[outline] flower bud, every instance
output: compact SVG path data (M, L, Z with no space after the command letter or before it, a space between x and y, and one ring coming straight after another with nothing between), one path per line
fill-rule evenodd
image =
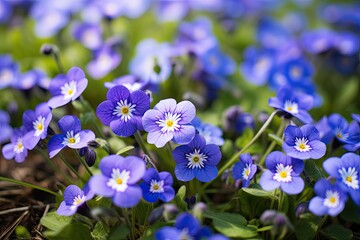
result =
M88 166L91 167L95 164L96 158L96 152L91 148L87 148L87 151L85 153L85 160Z
M158 207L152 210L147 220L150 225L151 225L157 221L158 220L160 220L163 215L164 209L164 208L165 207L161 206L159 207Z

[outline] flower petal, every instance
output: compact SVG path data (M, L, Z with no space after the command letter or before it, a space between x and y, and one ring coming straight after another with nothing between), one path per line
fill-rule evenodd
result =
M130 93L129 91L125 86L119 85L115 85L114 87L110 88L107 94L107 99L111 101L116 103L122 100L128 99L129 95L130 97Z
M191 142L195 136L196 131L194 126L189 125L182 125L180 129L179 130L174 132L174 138L173 140L175 143L183 145L183 144L187 144Z
M91 177L89 181L89 186L91 191L98 195L106 197L110 197L114 195L116 191L107 185L109 178L100 174L99 174Z
M169 132L162 133L161 131L156 131L154 132L149 132L147 138L147 142L151 144L156 144L154 145L158 148L164 147L163 146L173 138L173 133Z
M281 182L280 184L280 188L286 193L291 195L301 193L304 188L304 182L302 178L300 177L292 177L292 180L289 182Z
M176 109L175 111L180 114L181 114L181 118L179 122L179 124L185 124L189 123L193 120L196 115L196 109L194 105L194 104L189 101L181 101L181 102L177 104Z
M187 163L183 162L185 163L178 163L175 168L174 172L178 180L183 181L189 181L193 179L195 177L194 172L193 170L188 168L187 165Z
M57 214L63 216L70 216L76 213L77 209L77 207L72 209L71 210L71 205L66 205L65 201L62 201L58 209L57 210Z
M162 100L154 106L154 109L158 110L163 113L167 113L168 112L173 113L175 111L177 104L175 99L170 98L168 99Z
M63 116L58 122L59 129L60 129L62 133L66 134L66 132L71 131L75 132L73 133L78 133L81 129L81 124L79 118L73 115L65 115L67 116Z
M340 178L341 178L339 171L340 168L341 170L342 164L340 158L334 157L330 158L327 159L327 160L323 162L323 167L326 172L331 176L337 179Z
M203 169L195 168L194 170L194 174L197 179L202 182L208 182L216 178L218 173L218 169L214 166L205 165Z
M114 103L109 100L107 100L102 102L97 106L96 113L97 116L104 125L109 126L111 121L115 121L114 120L119 118L119 117L113 114L115 107Z
M280 185L280 183L274 180L273 179L274 174L269 170L266 170L261 176L260 180L260 184L262 188L266 191L271 191L279 187Z
M318 216L322 216L327 214L328 210L328 209L323 203L324 199L320 197L316 196L317 197L312 198L309 204L309 210L314 214Z
M133 135L137 130L137 123L136 119L132 118L126 121L121 119L117 119L110 122L110 127L113 132L117 135L123 137L128 137Z
M113 199L113 203L117 206L124 208L129 208L134 206L138 204L142 197L142 191L140 187L136 185L131 185L133 186L128 186L128 188L123 192L116 192L112 199Z
M144 92L140 90L136 91L135 91L130 94L130 101L131 103L136 105L136 107L134 113L135 114L141 116L150 108L150 97Z
M71 97L72 101L76 100L84 91L86 88L88 84L88 80L85 78L80 80L79 80L76 85L76 90L75 94Z
M64 135L62 134L59 134L55 135L49 140L48 145L48 150L50 158L52 158L53 157L65 147L66 146L62 144L64 137Z

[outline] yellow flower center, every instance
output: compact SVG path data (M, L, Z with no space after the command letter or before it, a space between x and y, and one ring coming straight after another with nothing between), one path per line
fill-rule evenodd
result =
M336 202L336 198L334 197L330 197L329 200L331 203L335 203Z
M250 172L250 169L246 169L245 172L245 176L249 176Z
M129 108L125 106L121 109L122 114L128 114L129 112Z
M121 178L117 178L116 181L117 184L120 185L123 183L123 182Z
M340 133L338 133L336 134L337 138L342 138L342 134Z
M307 146L303 143L301 143L301 145L300 143L298 147L301 149L305 149L306 147Z
M166 124L168 127L172 127L174 123L172 120L168 120L167 119Z
M68 89L67 93L69 94L67 95L71 95L73 93L73 89Z
M75 143L76 139L75 141L75 138L71 138L67 141L70 143Z
M76 199L75 202L76 205L78 205L82 203L82 199L80 198L81 199Z
M18 143L17 145L18 149L22 149L23 148L23 144L22 143Z
M39 131L43 130L43 124L39 123L37 126L37 128Z
M194 156L193 159L194 162L196 163L200 161L200 158L198 156Z
M156 184L154 184L153 187L154 190L159 190L159 186Z
M282 178L286 178L287 176L287 172L286 171L282 171L280 174L281 179Z
M352 181L352 176L347 176L346 179L346 181L351 183L353 180Z

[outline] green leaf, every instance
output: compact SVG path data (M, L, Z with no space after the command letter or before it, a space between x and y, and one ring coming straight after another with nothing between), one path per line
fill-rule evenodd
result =
M253 196L259 197L272 199L276 200L277 198L274 194L274 192L272 191L265 191L260 189L250 188L242 188L241 191L243 191Z
M250 128L246 128L243 132L241 136L240 137L236 139L236 145L238 148L242 148L253 138L254 134L253 130Z
M31 239L30 233L29 232L26 227L25 227L21 225L20 225L16 227L15 232L16 235L18 239Z
M348 240L352 239L353 235L352 231L348 229L347 229L342 226L338 224L334 224L326 228L322 233L330 239L339 240Z
M126 239L130 232L127 226L123 225L122 226L118 226L111 229L110 231L108 240L119 240Z
M135 148L133 147L135 146L127 146L119 150L116 154L117 155L122 155L122 154L127 152Z
M249 238L258 236L257 231L257 227L252 225L247 226L247 222L245 218L239 214L238 214L219 212L206 211L203 216L213 220L213 224L214 228L223 234L229 237L234 237Z
M57 231L61 231L62 227L63 228L70 223L71 223L72 219L72 217L62 216L58 215L56 212L49 212L47 215L42 218L41 217L40 223L45 227L50 230Z
M91 233L91 237L92 236L94 240L106 240L108 235L108 231L107 233L106 229L101 222L97 222L99 223L96 223L95 227Z
M311 178L311 179L315 181L319 180L319 179L324 177L324 174L320 169L315 163L313 160L306 160L308 161L303 161L305 162L305 166L304 170L307 176Z
M91 237L90 230L88 227L82 224L77 222L73 222L73 223L67 225L63 228L62 228L60 232L48 231L50 230L45 231L44 234L48 239L53 240L65 240L69 239L84 240L92 239Z
M275 144L279 144L277 145L282 146L283 142L283 140L274 134L270 133L269 132L268 137L273 141L277 143Z
M296 222L295 228L295 232L297 239L306 240L310 240L315 239L317 232L318 227L322 219L309 213L306 214L303 214L300 220Z
M357 77L353 77L355 78L352 78L347 81L346 82L345 86L340 89L338 96L335 101L337 110L338 109L340 109L344 106L347 106L351 104L355 99L358 95L359 83L359 81Z
M185 199L186 191L186 186L184 185L180 187L175 197L175 202L178 208L179 208L184 211L188 210L187 209L187 205L184 199Z

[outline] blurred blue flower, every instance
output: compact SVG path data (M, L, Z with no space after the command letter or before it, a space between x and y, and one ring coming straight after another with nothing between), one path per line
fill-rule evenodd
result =
M252 178L254 177L257 170L257 166L253 163L251 156L248 152L247 154L241 154L239 158L240 161L239 161L234 164L233 171L233 176L235 180L241 180L241 183L242 187L248 187Z
M99 79L105 76L110 72L116 68L120 63L122 58L120 54L116 51L115 47L111 46L111 44L107 43L108 44L103 44L100 48L94 51L94 58L88 63L86 67L88 72L91 77L95 79Z
M157 1L156 4L156 8L155 10L157 19L162 22L166 22L179 21L184 18L189 11L190 9L189 10L190 1Z
M211 124L201 122L200 118L197 117L196 116L192 122L193 125L196 129L199 135L200 134L204 138L207 144L215 144L219 146L223 145L224 144L224 140L222 137L222 130L218 127Z
M78 186L74 185L70 185L65 189L64 194L64 199L60 204L57 210L57 214L59 215L66 216L70 216L76 213L79 207L80 207L87 201L92 199L94 195L94 193L90 191L89 190L89 189L82 191Z
M328 124L328 120L327 116L323 116L315 125L316 129L319 131L320 139L323 143L327 144L331 142L332 141L334 137L332 132L331 129Z
M360 5L354 2L353 4L332 4L326 5L321 9L321 13L320 13L325 20L330 23L336 26L337 27L343 28L352 29L356 31L360 31Z
M126 87L130 92L133 92L139 90L146 90L148 85L149 84L136 76L131 74L128 74L115 79L111 82L106 82L105 81L104 86L109 89L117 85L121 85Z
M318 195L310 200L309 206L309 210L314 214L318 216L323 216L328 214L333 217L341 213L345 206L345 202L347 201L347 196L340 187L336 184L331 184L328 180L324 179L319 179L316 183L314 187L314 192Z
M19 67L17 63L13 61L10 55L0 55L0 89L3 89L12 86L18 77L19 73Z
M4 23L8 21L11 17L12 16L13 8L10 2L8 1L0 1L0 23Z
M91 50L95 50L100 48L103 42L102 37L102 30L99 24L91 23L87 23L85 22L83 23L75 22L72 28L72 33L74 38L80 42L86 47Z
M12 85L14 88L22 90L28 90L38 85L40 85L43 80L48 78L47 77L46 74L41 70L37 69L33 69L31 70L21 74L15 79Z
M219 47L215 47L210 49L209 49L198 56L201 65L201 69L206 72L213 75L218 76L222 76L224 77L233 74L235 70L235 62L228 56L221 52L220 48Z
M10 120L10 116L9 116L8 112L0 110L0 133L1 131L0 138L0 144L1 144L8 141L11 138L13 130L11 126L9 124Z
M20 163L24 161L28 154L28 149L26 149L23 143L23 137L26 132L23 126L19 128L13 129L13 133L11 137L11 142L8 144L4 145L2 149L2 153L5 159L9 160L14 159L18 163Z
M137 156L130 156L124 157L117 155L110 155L103 158L100 162L99 167L101 171L101 174L93 175L89 181L90 190L96 194L105 197L111 197L114 204L119 207L124 208L129 208L138 204L142 197L142 189L136 184L142 178L146 171L145 162Z
M264 17L259 20L257 27L257 34L256 38L258 43L263 47L267 49L279 49L283 47L294 40L291 35L286 29L273 19L267 18Z
M305 50L313 54L320 54L325 52L333 48L335 39L335 33L332 31L328 29L317 29L315 30L307 31L303 33L300 39L302 45L304 49Z
M216 178L218 173L218 170L216 166L219 162L221 158L221 153L220 149L217 145L213 144L207 144L204 138L197 134L189 144L176 147L172 153L174 159L176 163L176 166L174 171L176 176L178 180L183 181L191 181L194 177L203 182L208 182Z

